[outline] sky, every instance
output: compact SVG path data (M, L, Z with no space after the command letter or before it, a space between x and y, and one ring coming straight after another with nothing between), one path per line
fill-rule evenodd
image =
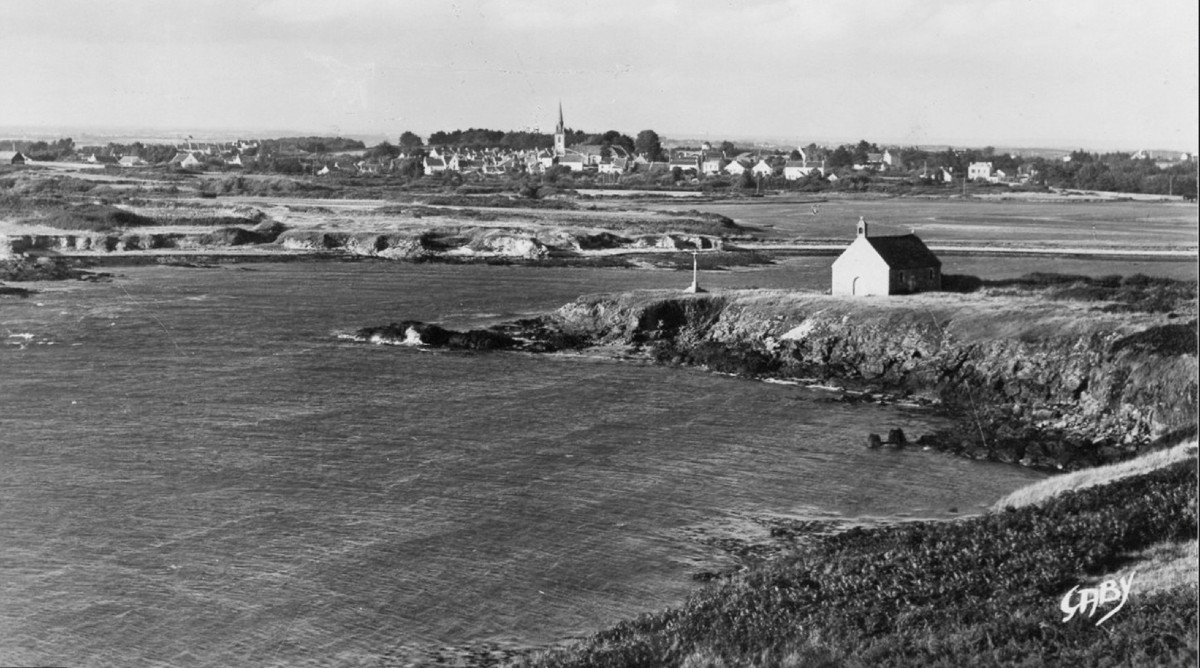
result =
M0 128L133 128L204 132L223 129L377 136L396 142L399 133L478 128L552 131L560 101L569 127L594 132L655 130L666 138L770 138L798 144L873 141L881 144L1083 148L1091 150L1197 150L1199 118L1197 0L817 0L571 0L467 0L439 1L349 0L3 0L0 4L0 91Z

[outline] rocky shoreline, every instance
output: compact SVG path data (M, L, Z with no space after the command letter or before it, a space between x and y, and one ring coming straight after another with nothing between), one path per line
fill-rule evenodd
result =
M1073 470L1126 459L1195 434L1197 397L1196 324L1194 313L1122 313L1037 299L930 295L892 300L858 301L815 294L772 291L740 291L700 295L648 292L583 297L546 316L469 332L452 332L430 324L410 322L361 329L349 338L362 342L422 345L468 350L568 351L600 346L622 346L632 355L664 364L687 365L759 379L801 380L845 389L836 402L883 401L927 405L955 419L952 427L919 437L911 444L974 459L1023 465L1049 471ZM889 448L910 445L903 434L891 434ZM884 439L864 436L864 446L885 446Z

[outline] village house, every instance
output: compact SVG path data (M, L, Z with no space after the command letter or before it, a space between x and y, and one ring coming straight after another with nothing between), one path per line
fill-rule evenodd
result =
M629 159L622 157L603 159L598 168L599 173L604 174L623 174L628 170Z
M700 169L701 173L707 176L716 175L721 172L725 160L723 155L710 153L704 155L701 160Z
M11 151L0 151L0 164L5 165L22 165L28 163L28 158L22 153L19 151L13 150Z
M815 172L820 175L824 173L824 169L822 164L816 161L798 160L787 160L784 165L783 171L783 175L786 180L797 180L805 177Z
M589 163L587 156L582 153L571 150L568 150L566 154L558 159L558 164L566 167L573 172L582 172Z
M682 171L686 171L699 172L699 161L697 156L693 155L691 156L680 156L672 157L668 164L668 169L671 170L678 168Z
M724 170L729 174L735 176L739 176L744 173L750 168L749 165L741 160L734 160L725 166Z
M125 156L121 157L118 164L122 167L135 167L145 165L145 162L140 156Z
M769 177L774 174L774 167L764 159L760 159L751 170L752 173L756 178Z
M446 168L451 171L462 173L465 172L476 171L479 169L479 165L473 157L473 154L466 154L454 153L446 162Z
M967 178L972 181L977 180L990 180L992 176L992 162L973 162L969 164Z
M852 166L853 171L882 171L886 169L887 163L885 162L884 153L868 153L865 162L855 162Z
M915 234L892 236L869 236L867 222L860 217L855 240L832 264L832 294L852 296L890 295L936 290L941 289L941 262Z
M168 163L170 166L188 169L201 168L204 164L200 159L196 157L196 153L192 151L181 151L174 156Z
M437 156L436 152L432 152L423 159L423 171L426 176L443 173L447 168L446 161L442 158Z

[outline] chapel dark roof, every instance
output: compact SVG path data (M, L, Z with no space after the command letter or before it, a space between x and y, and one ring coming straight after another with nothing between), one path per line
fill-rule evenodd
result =
M888 265L892 269L904 270L936 267L941 268L941 262L915 234L895 236L866 236L867 240Z

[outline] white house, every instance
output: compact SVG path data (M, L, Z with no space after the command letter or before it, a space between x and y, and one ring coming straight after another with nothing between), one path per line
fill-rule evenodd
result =
M731 175L738 176L746 172L749 168L746 164L738 160L734 160L725 166L724 171Z
M682 154L678 154L671 158L668 163L668 169L671 170L678 168L684 172L690 171L695 172L699 172L699 158L693 155L689 156Z
M845 251L832 263L832 295L864 296L902 294L941 289L941 262L915 234L869 237L866 221L860 218L855 239Z
M425 175L431 175L445 172L447 168L446 162L443 158L435 156L433 151L427 156L423 159L423 171Z
M582 172L589 163L588 155L569 149L567 154L559 159L559 164L566 167L573 172Z
M767 177L772 176L774 172L774 168L768 163L764 159L760 159L751 170L752 174L756 177Z
M122 156L119 161L119 165L123 167L134 167L144 165L146 164L144 160L138 156Z
M977 179L990 180L992 173L992 162L971 162L968 167L968 179L973 181Z
M598 165L598 172L604 174L622 174L627 170L629 161L627 158L619 157L605 159Z
M815 161L797 160L788 160L785 164L783 170L783 175L786 180L798 180L815 172L819 174L823 174L823 169L819 162Z
M195 152L189 151L177 153L169 162L170 165L188 169L193 168L200 167L204 164L196 157Z
M701 161L700 169L702 174L707 175L715 175L720 173L724 159L723 155L709 153L704 155Z

